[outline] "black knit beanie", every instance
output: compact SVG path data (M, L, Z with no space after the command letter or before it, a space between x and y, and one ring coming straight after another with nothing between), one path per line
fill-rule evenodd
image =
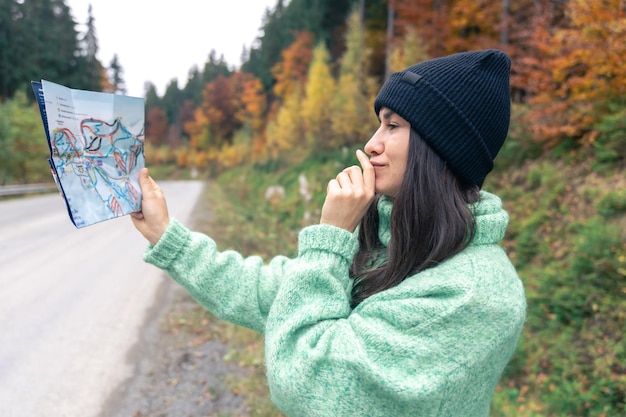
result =
M390 76L377 95L374 105L376 116L382 107L387 107L409 122L411 126L438 154L464 183L481 187L487 174L493 169L493 162L507 135L510 117L510 90L509 85L510 59L504 52L496 50L483 50L455 54L422 62Z

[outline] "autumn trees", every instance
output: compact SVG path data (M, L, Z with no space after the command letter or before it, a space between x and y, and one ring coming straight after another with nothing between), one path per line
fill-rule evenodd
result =
M218 155L222 146L239 146L239 153L249 153L250 158L274 158L293 154L293 144L305 144L307 149L327 149L364 142L374 123L370 104L376 89L388 73L429 58L470 49L497 48L506 50L512 58L511 86L514 103L526 106L524 119L530 138L545 150L570 141L576 146L591 146L599 133L597 127L606 117L624 107L626 45L624 41L626 1L620 0L591 1L577 0L358 0L280 1L264 17L258 42L243 53L241 67L232 69L215 50L210 52L203 68L192 68L182 89L174 79L160 98L152 85L146 89L147 140L154 146L186 147L213 146L212 154ZM94 58L98 48L93 17L90 13L84 34L77 33L68 9L61 0L31 1L0 0L0 98L10 98L32 79L49 78L72 87L124 93L123 68L115 58L107 69ZM198 149L199 153L210 154L209 149Z
M533 122L533 131L551 147L569 138L575 139L584 144L592 142L599 133L593 127L613 111L611 106L626 107L626 22L626 2L619 0L596 1L570 0L564 12L566 23L555 29L545 45L545 59L547 70L544 74L548 88L541 91L530 100L537 107L531 114Z
M548 149L572 138L579 144L590 143L598 132L593 126L600 122L610 106L623 104L624 70L624 2L619 0L601 2L536 0L414 0L410 1L384 0L309 3L295 0L289 3L278 1L275 9L267 12L259 45L250 50L240 69L231 70L212 52L204 70L193 70L180 98L174 101L169 94L165 107L167 123L179 126L180 142L211 144L217 156L222 145L233 146L237 132L247 129L250 158L278 158L288 155L294 156L296 144L305 151L327 149L364 143L376 122L371 113L371 104L376 89L389 71L396 71L428 58L473 49L496 48L506 50L512 58L511 88L514 102L528 107L524 115L529 134L539 146ZM183 121L177 109L183 102L188 109ZM254 88L244 89L238 78L245 78ZM247 109L255 108L253 120L247 118ZM328 17L333 14L332 23L317 21ZM201 130L206 137L198 143L198 135Z

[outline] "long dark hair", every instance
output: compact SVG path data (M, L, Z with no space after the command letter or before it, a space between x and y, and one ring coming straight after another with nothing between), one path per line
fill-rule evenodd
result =
M370 296L397 285L409 276L436 265L465 249L474 236L475 230L474 216L468 204L477 202L479 198L479 187L463 185L437 153L411 128L407 167L400 190L393 198L391 218L391 237L386 251L378 236L378 214L377 207L379 196L373 202L360 224L359 234L360 248L353 261L350 274L355 280L352 290L352 308Z

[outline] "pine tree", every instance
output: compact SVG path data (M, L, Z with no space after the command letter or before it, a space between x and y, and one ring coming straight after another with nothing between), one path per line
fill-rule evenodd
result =
M109 81L111 85L110 92L114 93L125 94L127 92L125 83L124 78L124 70L119 62L118 55L115 53L109 65Z
M16 50L13 44L13 39L15 35L15 22L13 17L17 6L15 0L0 0L0 103L3 98L7 98L11 96L13 92L13 87L15 78L16 64L15 54Z
M80 38L79 44L81 49L80 59L78 61L78 66L79 72L76 77L75 84L76 88L92 90L112 90L111 81L107 75L106 70L97 57L99 49L92 6L88 6L88 17L85 25L86 31Z
M0 43L5 42L7 47L2 49L1 55L3 61L0 73L3 94L10 98L19 88L28 93L28 97L32 97L31 80L47 79L58 83L83 88L75 82L81 74L80 57L78 42L78 34L75 29L76 25L64 0L14 1L9 4L2 0L0 11L4 16L0 18L8 26L0 25ZM4 13L9 13L8 18Z

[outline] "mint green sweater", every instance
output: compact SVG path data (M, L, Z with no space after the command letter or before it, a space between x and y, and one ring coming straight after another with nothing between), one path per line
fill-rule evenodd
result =
M322 225L309 226L299 233L297 258L276 257L266 264L258 257L244 258L235 251L218 252L214 241L202 234L191 232L174 219L157 245L147 248L145 260L166 271L196 299L218 317L253 329L265 335L267 377L273 402L288 416L367 416L371 417L422 416L487 417L494 389L516 347L525 318L526 305L523 287L510 261L498 243L503 237L509 219L499 198L481 191L481 200L475 207L477 229L475 238L466 250L439 265L409 277L399 285L370 297L352 310L350 306L351 280L347 272L358 247L356 236L343 229ZM391 202L383 197L379 202L380 238L385 245L389 242Z

